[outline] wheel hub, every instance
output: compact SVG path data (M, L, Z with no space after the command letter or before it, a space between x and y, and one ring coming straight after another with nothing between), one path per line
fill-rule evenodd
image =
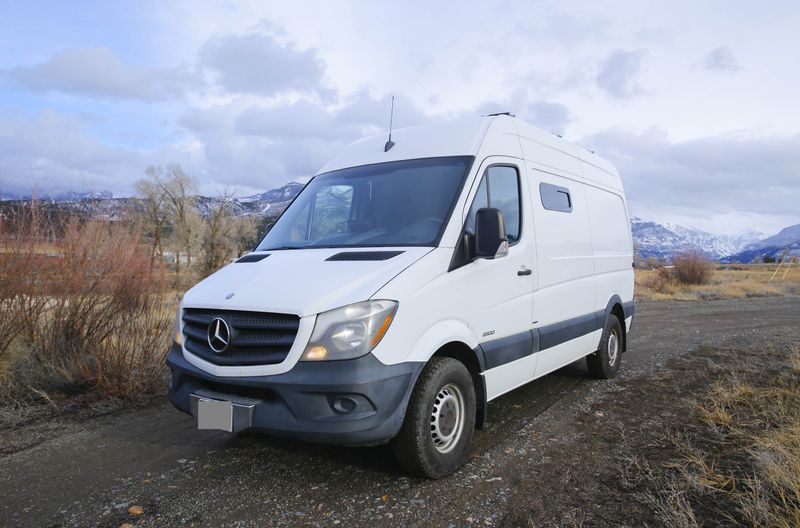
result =
M444 453L451 451L458 442L462 433L464 424L464 398L460 389L455 385L447 383L438 393L434 401L431 414L431 435L434 446L439 452Z
M610 365L614 365L616 361L619 350L619 341L616 333L612 331L609 336L608 340L607 349L608 360Z

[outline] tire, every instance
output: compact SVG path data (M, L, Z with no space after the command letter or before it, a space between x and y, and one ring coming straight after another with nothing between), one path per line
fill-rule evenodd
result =
M476 415L476 399L472 377L464 364L454 358L436 357L429 361L418 379L410 399L402 427L391 443L393 453L399 465L412 474L437 480L452 473L466 460L474 430Z
M587 364L591 377L598 379L612 379L617 375L621 363L623 336L621 323L617 316L612 314L608 317L598 350L587 357Z

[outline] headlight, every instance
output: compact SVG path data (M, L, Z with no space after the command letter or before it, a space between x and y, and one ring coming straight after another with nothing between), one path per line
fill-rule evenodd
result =
M181 330L181 323L182 307L182 303L178 308L172 329L173 342L179 346L182 346L183 342L183 336Z
M380 300L357 303L322 313L317 316L313 333L301 359L305 361L339 360L356 358L365 355L375 348L387 331L395 315L398 303L394 301Z

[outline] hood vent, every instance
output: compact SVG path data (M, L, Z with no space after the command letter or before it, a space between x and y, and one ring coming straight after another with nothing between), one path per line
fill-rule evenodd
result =
M239 263L247 263L258 262L271 255L270 254L262 253L252 253L243 256L234 262Z
M353 252L343 252L335 254L326 259L326 261L385 261L403 253L403 251L355 251Z

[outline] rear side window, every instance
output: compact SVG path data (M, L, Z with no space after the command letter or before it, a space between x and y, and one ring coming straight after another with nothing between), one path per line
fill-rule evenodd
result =
M477 211L482 208L490 207L500 209L504 219L508 241L512 244L519 240L521 231L521 217L519 183L519 177L516 168L509 166L493 166L488 168L481 182L467 218L467 229L474 232L475 218Z
M570 213L572 210L572 198L568 189L564 187L546 183L540 183L539 187L540 191L541 201L544 208L550 210Z

